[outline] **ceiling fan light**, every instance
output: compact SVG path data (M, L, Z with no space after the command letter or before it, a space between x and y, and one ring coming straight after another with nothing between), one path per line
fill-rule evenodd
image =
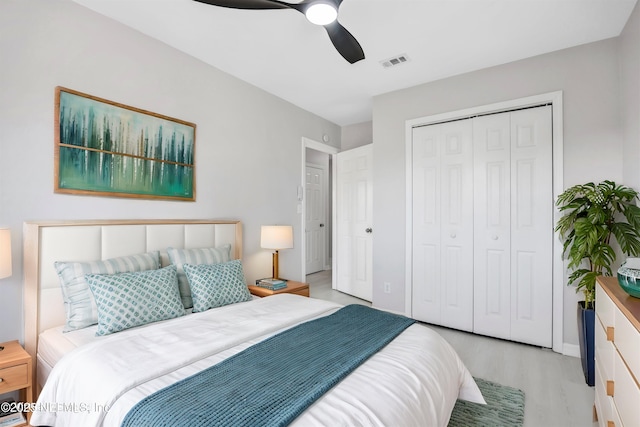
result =
M317 2L310 5L305 12L305 15L310 22L317 25L327 25L335 21L337 17L337 12L336 8L332 5L327 3L321 2Z

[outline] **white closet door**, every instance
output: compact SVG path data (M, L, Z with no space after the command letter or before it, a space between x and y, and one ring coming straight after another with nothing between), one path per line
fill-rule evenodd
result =
M441 189L441 261L442 277L441 284L442 306L442 325L462 330L472 331L473 325L473 199L473 159L472 124L469 119L442 124Z
M512 261L511 274L511 305L512 309L511 326L511 340L547 347L552 347L552 257L553 233L552 158L552 113L550 106L511 112L511 206L511 257Z
M552 346L552 245L553 227L551 107L540 107L524 110L474 118L474 163L475 185L474 261L475 269L474 332L481 334L547 347Z
M413 273L412 314L415 319L434 324L441 324L440 286L441 282L440 253L440 169L441 132L439 127L436 125L414 128L412 137L413 183L413 226L412 259Z
M479 117L473 120L474 148L474 177L475 190L474 213L474 271L474 332L480 334L506 339L510 339L511 299L510 288L511 273L510 222L510 182L511 176L510 143L510 113L504 113Z
M468 331L472 330L473 320L473 186L472 129L470 119L445 124L415 128L413 136L413 228L414 232L413 251L413 314L416 319Z

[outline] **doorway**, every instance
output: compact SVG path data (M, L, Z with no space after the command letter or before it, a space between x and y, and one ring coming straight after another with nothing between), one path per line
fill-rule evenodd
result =
M331 228L330 213L331 205L328 198L330 184L329 180L330 160L328 155L311 149L307 149L307 157L304 194L305 212L305 251L306 275L330 269L331 249L330 240Z
M334 245L333 226L335 219L334 207L335 203L335 172L333 167L334 157L338 152L338 148L302 137L302 180L298 199L299 213L301 213L302 245L302 276L304 281L309 273L323 272L324 278L329 274L333 289L335 289L335 279L333 275L333 249Z

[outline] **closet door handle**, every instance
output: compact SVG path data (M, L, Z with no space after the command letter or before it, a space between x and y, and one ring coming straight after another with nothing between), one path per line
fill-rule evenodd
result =
M365 231L367 233L371 234L372 232L372 228L368 227L370 228L366 228Z

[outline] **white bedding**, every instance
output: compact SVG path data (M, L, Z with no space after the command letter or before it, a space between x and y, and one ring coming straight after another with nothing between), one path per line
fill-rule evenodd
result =
M41 393L31 421L32 425L71 426L118 426L125 415L143 397L210 366L282 330L304 321L333 313L342 306L335 303L288 294L279 295L227 306L113 334L79 347L62 358L53 369ZM361 425L370 426L446 426L457 398L484 403L482 396L471 376L451 346L435 332L421 324L414 324L309 408L294 422L293 426Z

